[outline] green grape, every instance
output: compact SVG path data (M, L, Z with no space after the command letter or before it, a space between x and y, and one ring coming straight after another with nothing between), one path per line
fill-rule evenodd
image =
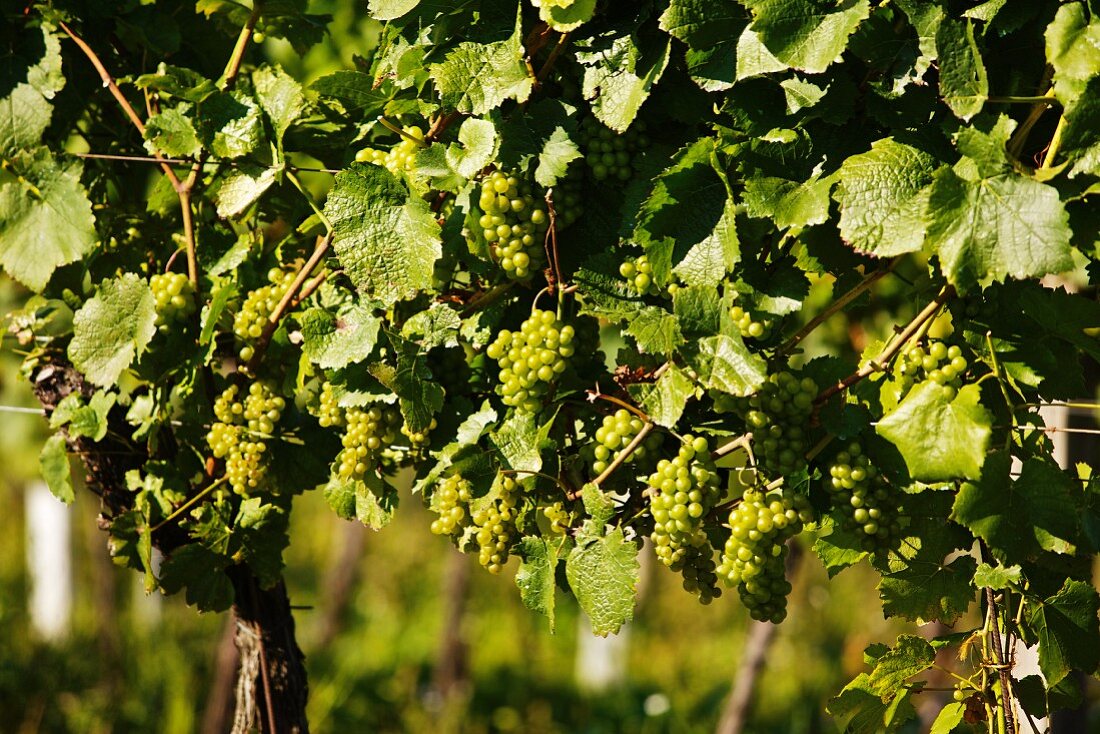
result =
M234 333L244 345L239 354L241 361L248 361L253 355L255 342L261 337L271 315L292 284L296 276L294 272L273 268L267 274L268 284L249 292L241 308L234 316Z
M780 623L786 616L786 603L791 587L785 576L785 562L788 552L786 541L801 532L804 524L814 519L808 501L803 495L782 488L769 493L749 489L729 516L730 537L726 541L717 573L728 586L737 586L740 598L754 619Z
M766 339L770 333L771 323L764 320L754 320L753 315L740 306L733 306L730 311L730 317L737 326L743 339L744 338L761 339Z
M530 182L516 175L495 171L483 181L478 205L482 212L479 222L493 258L511 279L520 281L528 279L545 265L544 240L549 221L545 202L537 198Z
M549 388L566 369L575 349L573 345L574 329L557 319L553 311L535 310L516 333L504 329L487 349L487 355L498 362L500 390L504 403L522 412L537 412Z
M652 266L644 254L636 258L627 258L620 266L619 271L621 276L625 278L631 287L642 295L656 295L660 294L660 289L653 280L652 273Z
M569 167L565 176L558 179L552 189L555 218L555 228L559 232L567 228L576 221L584 212L583 173L579 166L574 165Z
M322 386L316 411L319 423L322 427L345 426L344 410L339 406L331 382L325 382Z
M626 132L619 134L604 126L593 117L588 117L581 123L579 136L587 164L594 179L598 181L628 181L634 174L633 159L637 153L649 146L645 122L638 120Z
M409 443L407 454L411 457L417 457L421 455L430 443L430 434L437 426L437 421L433 418L428 427L414 432L406 423L401 426L401 434L407 438Z
M433 534L451 536L460 535L464 529L470 522L468 510L472 496L470 483L459 475L455 474L444 478L433 496L434 511L438 514L438 518L432 521L430 529Z
M717 503L721 494L717 470L709 455L709 445L705 438L686 435L676 458L659 460L655 471L648 479L649 508L654 525L651 537L657 557L665 565L684 574L685 588L697 594L705 604L719 594L719 588L712 582L713 560L708 567L706 559L713 559L713 550L704 528L705 518Z
M543 514L549 522L551 532L560 535L564 535L569 532L572 522L571 513L565 509L564 503L559 501L550 505L546 505L543 509Z
M343 448L337 457L338 475L343 480L359 480L371 469L382 452L396 442L402 422L400 413L396 407L377 404L363 408L358 407L348 408L345 412L346 428L341 440Z
M619 409L612 415L605 416L594 434L595 442L587 447L585 452L590 463L592 474L597 476L603 473L612 462L616 461L626 447L643 428L644 422L625 409ZM635 450L625 459L625 463L636 463L645 466L662 443L662 438L659 434L651 432Z
M834 497L834 504L845 516L845 527L860 537L863 549L869 552L891 548L900 535L901 529L898 517L899 494L884 478L864 453L860 444L853 441L846 450L838 453L829 467L829 479L826 485Z
M930 380L950 390L952 396L962 386L969 364L960 347L956 345L949 346L939 341L929 341L927 348L916 345L907 350L895 369L895 382L898 388L899 400L904 397L915 384Z
M225 461L225 474L230 485L237 494L247 495L261 485L267 470L267 442L271 437L286 405L284 399L276 394L269 386L261 382L253 382L243 401L238 400L239 387L231 384L215 401L214 408L216 421L207 436L207 442L214 456Z
M404 134L399 142L387 151L366 147L358 151L355 158L358 162L375 164L386 168L395 175L400 171L412 172L416 166L416 154L428 145L424 142L424 133L419 127L408 126L403 128Z
M166 333L171 330L174 325L187 322L196 309L193 286L184 274L171 272L151 276L150 285L155 301L156 319L155 324L159 331Z
M498 496L473 513L473 525L476 529L475 538L479 547L479 563L491 573L496 574L500 573L509 556L509 549L516 534L515 520L517 516L518 492L518 485L512 477L501 474L497 480Z
M810 447L809 419L813 411L813 402L819 389L811 378L800 378L788 372L780 372L769 376L756 394L741 401L744 419L753 436L753 447L757 463L771 476L785 476L795 473L806 466L805 454Z

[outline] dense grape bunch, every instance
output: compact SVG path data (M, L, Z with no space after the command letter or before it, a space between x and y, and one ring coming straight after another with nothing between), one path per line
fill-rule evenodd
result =
M731 512L729 518L730 536L725 545L717 572L728 586L737 586L740 597L754 619L780 622L786 617L786 599L791 587L785 576L785 562L788 552L785 541L801 532L804 524L811 521L813 516L807 499L802 495L781 489L770 493L757 490L746 491L741 501Z
M193 286L184 274L171 272L151 276L150 285L155 301L156 319L155 324L160 332L170 332L176 325L186 322L196 309Z
M478 205L483 213L478 221L493 258L511 279L525 281L545 265L544 236L549 225L549 218L545 203L537 198L530 182L518 175L495 171L483 181Z
M574 353L574 328L557 319L555 312L535 309L522 324L519 331L502 330L487 350L487 355L498 362L500 390L504 404L524 412L537 412L549 388L567 368L569 359Z
M898 494L879 472L857 442L853 442L846 449L835 456L829 467L829 478L826 485L833 495L834 505L845 517L845 527L860 536L864 550L871 551L890 547L901 531L898 515Z
M215 400L214 409L216 421L207 435L207 442L214 456L225 461L225 475L230 485L237 494L246 495L260 486L266 473L268 444L285 408L285 400L263 382L253 382L243 400L238 400L239 390L238 385L231 385Z
M249 292L240 309L234 316L233 328L235 336L244 344L239 353L241 360L248 361L254 353L254 343L261 337L271 315L294 281L295 273L277 268L272 268L267 274L268 284Z
M649 508L654 525L651 537L657 557L663 564L681 572L685 569L691 569L690 576L685 575L685 587L707 601L718 593L713 583L706 587L699 582L709 579L702 557L714 554L704 528L705 517L719 501L721 494L717 470L709 455L709 445L705 438L687 435L676 457L659 461L655 471L648 479Z
M809 422L818 388L814 381L807 377L799 378L787 371L771 374L756 394L744 400L742 406L746 423L753 436L753 447L758 465L770 476L778 477L793 474L806 466L805 454L810 447Z
M362 479L367 472L373 468L374 460L384 451L397 441L402 420L399 410L395 407L378 404L367 407L353 407L345 411L346 428L342 437L342 450L337 457L338 475L342 480L353 480Z
M593 475L600 475L616 460L634 438L644 428L645 422L625 409L619 409L613 414L604 417L601 425L594 433L595 442L588 447L589 458ZM662 442L661 435L651 432L624 461L628 463L634 462L645 465Z
M479 547L479 563L491 573L496 574L500 573L509 556L509 549L516 535L515 525L519 495L519 484L510 476L500 474L496 483L498 494L497 498L487 502L473 513L472 521L476 531L475 538Z
M751 313L741 306L736 305L731 307L730 312L730 316L732 320L737 326L742 338L762 339L766 339L770 332L771 322L764 320L757 320Z
M639 119L625 133L619 134L601 124L594 117L586 117L580 128L581 143L585 153L585 159L593 177L598 181L627 181L634 175L633 159L636 154L650 145L645 123Z
M896 372L896 380L899 391L899 397L903 397L915 384L926 381L932 381L945 387L954 393L961 386L969 365L960 347L956 345L949 346L939 341L930 341L926 348L918 345L911 347L899 362Z
M420 127L412 126L407 126L402 129L403 133L400 142L386 151L370 147L366 147L359 150L356 155L356 161L383 166L396 175L400 171L412 172L416 166L416 154L428 144L424 141L424 134Z
M636 291L643 295L656 295L660 293L660 289L653 280L652 267L646 255L642 255L636 258L628 258L620 265L619 272Z
M470 483L458 474L452 474L441 481L433 497L434 510L438 516L430 525L430 529L433 534L451 536L459 535L470 522L468 508L472 497Z

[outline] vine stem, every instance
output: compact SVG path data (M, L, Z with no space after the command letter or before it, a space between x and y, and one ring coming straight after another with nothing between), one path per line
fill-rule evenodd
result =
M654 424L646 422L638 433L605 469L599 476L592 480L595 485L599 486L611 476L635 451L654 428Z
M286 170L287 179L300 191L310 207L324 225L328 233L333 232L333 227L331 222L327 217L298 177L290 170Z
M188 159L116 154L89 153L68 153L74 157L84 159L157 164L164 163L175 165L193 165L197 163L202 166L224 166L232 168L238 168L242 165L237 161L225 160L204 160L200 162ZM250 161L249 166L254 165L267 170L286 170L325 173L333 174L340 173L342 169L325 168L321 167L265 165L256 164Z
M222 76L223 88L230 91L235 85L243 61L244 55L251 40L255 26L260 16L263 3L259 0L254 0L253 8L238 37Z
M1013 697L1009 680L1009 671L1005 663L1005 651L1002 646L996 601L993 589L986 588L986 599L989 613L992 620L990 630L995 660L997 664L999 681L1001 690L1001 707L1005 720L1007 734L1017 734L1017 730L1013 708Z
M601 399L615 404L628 410L647 423L652 423L651 418L638 408L616 397L602 393L598 390L587 390L588 400L592 402L597 399Z
M1041 95L1039 96L991 96L986 98L987 102L997 104L1033 104L1051 106L1060 105L1060 102L1052 96Z
M715 449L711 454L711 460L717 460L731 453L740 448L744 448L748 449L751 443L752 433L747 433L722 445Z
M547 190L544 198L547 205L549 224L544 241L544 245L553 275L553 282L547 286L554 290L562 284L562 277L559 264L558 247L556 231L556 211L553 203L552 188Z
M445 115L438 118L433 122L424 139L429 142L434 141L456 120L463 115L457 111L453 111Z
M1043 160L1038 170L1048 170L1053 167L1053 163L1059 151L1067 120L1064 113L1059 119Z
M879 280L887 275L900 263L902 256L897 256L884 268L878 269L865 276L860 282L839 298L832 302L830 306L816 316L779 348L777 354L787 354L801 341L832 316L842 310L868 290Z
M955 293L954 287L946 284L936 297L906 325L876 359L872 360L852 374L821 392L813 402L819 406L832 397L844 391L873 373L884 369L883 364L889 361L938 311Z
M544 63L536 75L536 83L540 83L545 80L569 40L570 32L565 32L559 36L557 42Z
M193 506L200 500L226 481L228 477L223 475L174 511L167 517L148 531L150 535L156 532L174 520Z
M422 148L427 146L424 140L415 138L398 126L392 123L383 116L378 116L377 121L389 130L397 134L404 139L409 141Z
M489 306L500 298L515 285L515 281L510 281L500 284L485 292L478 298L470 302L461 313L462 318L468 316Z

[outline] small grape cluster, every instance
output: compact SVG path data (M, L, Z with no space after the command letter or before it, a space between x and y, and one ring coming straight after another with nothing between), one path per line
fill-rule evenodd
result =
M731 512L729 519L731 534L725 545L717 572L729 586L737 586L740 598L754 619L778 623L785 619L787 596L792 588L785 577L785 562L788 552L786 541L801 532L804 524L814 519L808 501L803 495L781 489L771 493L755 490L746 491L741 501Z
M171 272L151 275L150 285L155 301L156 320L154 325L163 333L170 331L174 325L186 322L196 309L193 287L185 274Z
M597 476L603 473L612 462L616 461L624 449L644 427L644 422L625 409L619 409L613 414L604 417L601 425L594 433L595 442L589 446L587 451L593 475ZM644 465L652 455L660 446L662 439L659 434L651 432L624 461Z
M504 403L523 412L537 412L542 398L559 375L564 372L575 350L573 344L574 328L558 320L554 311L534 310L529 318L523 322L519 331L502 330L487 350L487 355L498 362L500 389Z
M460 534L469 522L468 507L472 497L470 483L458 474L453 474L443 479L435 493L433 499L438 518L432 521L430 529L433 534L452 536Z
M207 436L207 442L214 456L225 461L225 473L230 485L237 494L245 495L260 486L267 469L266 456L267 444L285 408L285 401L263 382L253 382L243 401L238 400L239 389L237 385L231 385L215 400L214 409L216 420Z
M829 468L829 480L826 485L833 495L835 506L845 514L845 527L860 536L863 549L869 552L889 548L900 534L901 529L898 517L898 501L897 492L878 471L859 443L854 442L835 456Z
M932 381L951 390L952 394L960 388L969 364L958 345L949 346L939 341L930 341L925 349L918 345L911 348L906 352L897 369L897 376L900 397L906 395L915 383Z
M407 423L403 424L400 430L402 435L409 441L408 453L413 456L419 456L429 444L431 439L431 433L438 425L437 421L434 417L427 427L416 431L412 430Z
M652 273L652 267L646 255L642 255L636 258L628 258L620 265L619 272L636 291L643 295L656 295L660 293L660 289L653 280Z
M584 208L583 183L583 173L580 167L571 165L565 176L558 179L552 190L552 199L554 207L554 220L556 230L560 232L571 225L583 214Z
M572 522L572 518L570 513L565 507L563 502L558 501L543 507L543 515L549 522L551 532L560 535L564 535L569 532Z
M744 418L753 435L753 446L757 462L769 475L777 477L793 474L806 466L805 453L810 448L808 423L813 410L813 402L818 392L817 384L809 377L800 378L788 372L772 373L756 394L743 401Z
M528 279L545 264L544 235L550 223L545 203L536 197L532 184L518 175L495 171L483 181L479 202L482 215L478 221L494 259L511 279L520 281Z
M234 334L246 345L241 348L239 355L242 361L250 360L254 352L253 344L262 334L271 315L295 279L295 273L277 268L272 268L267 274L268 284L249 292L240 309L234 316Z
M625 133L619 134L604 126L591 116L582 121L580 129L580 141L584 149L586 161L593 177L598 181L610 180L627 181L634 175L633 159L636 154L650 145L645 123L639 119Z
M348 480L361 479L372 466L374 460L383 450L387 449L396 441L402 422L400 412L395 406L373 405L369 407L349 407L345 412L346 428L341 440L343 448L337 457L338 474L341 479Z
M415 160L417 152L428 145L424 141L424 133L419 127L411 126L405 126L400 142L386 151L369 147L358 150L355 161L383 166L396 175L400 171L411 171L415 169Z
M705 438L687 435L676 457L670 460L662 459L648 479L650 512L655 526L651 535L658 559L667 566L684 574L685 589L697 594L705 604L719 594L714 574L713 551L703 526L705 517L717 503L721 495L717 470L709 455L709 445Z
M314 411L321 427L341 427L345 425L344 411L339 405L333 389L332 383L326 381L323 385Z
M500 573L509 556L509 548L516 533L515 523L519 498L518 485L514 478L506 475L499 475L497 482L499 492L497 498L489 502L473 513L472 521L477 530L475 537L479 547L479 563L491 573L496 574Z
M730 316L732 320L737 326L743 339L744 338L761 339L766 339L770 332L771 326L771 322L764 320L756 320L751 313L742 307L734 305L730 310Z

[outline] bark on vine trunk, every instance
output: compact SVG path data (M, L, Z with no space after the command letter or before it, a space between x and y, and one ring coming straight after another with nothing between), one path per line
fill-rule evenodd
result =
M261 731L265 734L306 734L308 727L305 710L308 690L302 652L296 643L294 622L285 585L281 581L270 589L262 589L253 573L243 564L227 570L235 592L234 614L236 625L236 643L240 656L236 688L237 700L233 732ZM140 468L150 457L145 443L129 440L132 430L125 419L125 412L117 405L108 416L108 433L101 442L93 442L86 438L67 438L69 449L81 457L86 471L86 484L101 499L100 529L108 529L114 517L132 507L133 495L126 487L125 476L128 471ZM63 360L48 361L45 357L31 377L34 392L48 418L63 398L74 393L90 398L94 390L73 367ZM187 534L174 523L155 532L151 542L166 556L188 542ZM159 442L157 458L172 460L177 448L169 435Z

